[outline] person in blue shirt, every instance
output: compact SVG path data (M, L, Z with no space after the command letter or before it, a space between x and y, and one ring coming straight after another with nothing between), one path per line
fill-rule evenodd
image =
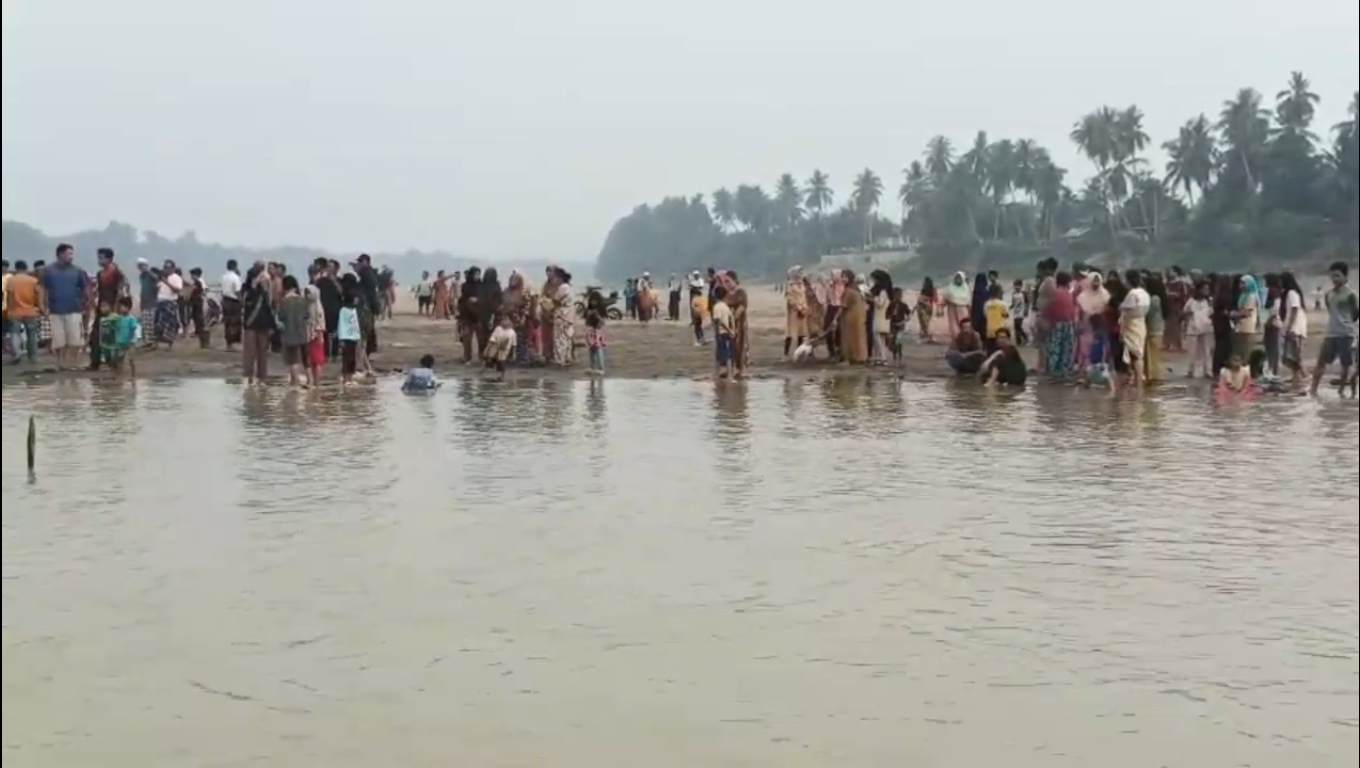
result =
M429 354L424 354L419 361L419 367L409 369L406 373L402 386L402 391L406 393L426 393L435 391L440 385L435 376L433 369L435 358Z
M63 243L56 248L56 263L43 271L41 281L46 303L46 311L51 323L51 349L56 356L58 368L73 367L84 344L84 314L86 307L89 279L85 272L74 265L74 249L71 245Z
M1114 394L1116 387L1115 380L1110 374L1110 367L1107 358L1108 333L1105 318L1100 315L1094 315L1089 320L1092 333L1092 340L1088 348L1088 357L1083 374L1083 383L1089 387L1106 387Z

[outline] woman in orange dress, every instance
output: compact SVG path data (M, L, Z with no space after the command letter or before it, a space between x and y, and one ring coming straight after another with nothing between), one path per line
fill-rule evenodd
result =
M867 362L868 358L867 323L867 304L863 295L858 288L856 277L851 270L844 270L843 275L844 293L842 299L842 308L840 324L840 336L841 352L844 360L849 363L856 364Z

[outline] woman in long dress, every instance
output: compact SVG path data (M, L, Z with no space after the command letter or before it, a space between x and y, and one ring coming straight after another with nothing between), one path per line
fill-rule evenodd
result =
M847 362L855 364L863 363L868 360L867 338L867 306L864 296L860 291L854 274L850 269L842 272L845 289L842 299L843 305L840 326L840 342L842 357Z
M538 314L539 318L539 331L544 362L550 363L555 361L555 330L554 325L557 278L556 267L550 265L546 270L546 278L539 296Z
M732 271L726 271L720 275L721 282L727 293L725 301L733 309L733 365L735 375L739 378L744 377L749 366L750 358L750 343L748 310L749 304L747 293L740 284L737 274Z
M786 333L784 341L784 357L789 357L797 346L801 346L808 333L808 293L803 276L801 267L795 266L789 270L785 289L786 311Z
M967 283L966 274L961 271L955 274L950 283L943 291L943 297L951 342L959 334L960 322L963 318L969 318L971 313L972 291Z
M552 339L553 361L562 366L570 365L574 360L573 340L574 336L574 309L572 297L571 275L561 268L555 268L552 321Z

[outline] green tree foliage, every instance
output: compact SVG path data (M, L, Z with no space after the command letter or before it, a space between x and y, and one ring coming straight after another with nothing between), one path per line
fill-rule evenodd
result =
M946 136L936 136L903 170L894 196L871 168L846 181L849 192L840 206L829 176L817 168L800 183L792 172L779 176L768 194L757 184L715 191L711 209L699 198L669 198L654 206L641 206L614 224L599 255L597 270L603 278L617 278L643 271L679 272L711 265L729 266L747 274L778 274L793 263L809 264L830 253L911 248L917 252L916 271L941 271L976 265L1029 265L1045 255L1108 258L1112 261L1200 265L1326 261L1355 253L1358 218L1357 94L1351 97L1349 119L1327 130L1313 125L1320 99L1303 73L1293 72L1271 102L1256 89L1244 88L1220 105L1216 118L1201 113L1185 122L1174 137L1160 144L1166 156L1165 169L1154 168L1146 155L1151 144L1139 106L1100 106L1074 122L1069 138L1090 164L1090 177L1073 187L1067 170L1055 164L1048 149L1029 138L1000 138L980 130L961 150ZM883 204L900 203L900 221L884 217Z

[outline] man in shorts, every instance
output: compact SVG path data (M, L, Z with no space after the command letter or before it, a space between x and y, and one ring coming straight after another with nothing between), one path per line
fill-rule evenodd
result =
M1332 289L1326 294L1324 302L1328 313L1325 335L1311 382L1310 394L1315 396L1328 366L1335 362L1340 362L1342 369L1341 382L1348 382L1354 365L1354 349L1355 339L1354 324L1360 312L1360 298L1348 283L1348 265L1338 261L1330 266Z
M74 247L64 243L57 246L55 264L45 269L41 277L46 315L50 318L52 331L51 348L60 369L75 367L78 356L84 345L83 330L89 284L88 276L74 264Z

